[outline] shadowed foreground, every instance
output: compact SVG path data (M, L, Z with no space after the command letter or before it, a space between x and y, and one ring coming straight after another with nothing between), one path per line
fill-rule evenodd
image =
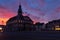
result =
M3 32L5 33L0 33L0 40L44 40L42 39L46 40L50 40L48 39L53 40L59 40L60 38L60 32L16 32L18 33L14 32Z

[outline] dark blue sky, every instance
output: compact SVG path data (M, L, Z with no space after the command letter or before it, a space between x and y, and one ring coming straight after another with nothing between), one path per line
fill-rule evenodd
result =
M19 4L21 1L22 9L24 14L29 16L33 21L38 22L44 22L45 23L52 20L60 19L60 0L0 0L0 20L2 18L6 18L1 20L6 20L11 17L17 15L17 12Z

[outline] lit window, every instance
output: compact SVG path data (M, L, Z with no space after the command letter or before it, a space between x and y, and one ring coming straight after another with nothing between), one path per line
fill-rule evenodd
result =
M60 30L60 28L55 28L55 30Z
M54 27L59 27L59 25L58 25Z
M22 20L21 21L22 23Z
M0 32L3 32L3 28L1 26L0 28Z
M20 20L19 21L20 23Z
M17 22L17 20L14 21Z

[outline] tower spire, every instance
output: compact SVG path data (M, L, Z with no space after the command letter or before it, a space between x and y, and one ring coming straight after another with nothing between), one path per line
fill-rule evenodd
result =
M20 16L22 16L22 11L21 4L19 5L18 14Z

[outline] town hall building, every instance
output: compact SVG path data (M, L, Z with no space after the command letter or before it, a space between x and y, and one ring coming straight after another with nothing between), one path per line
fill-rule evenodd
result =
M34 29L33 21L29 18L31 17L21 15L23 14L22 9L20 4L18 11L18 14L15 16L9 19L6 23L6 31L9 32L15 32L28 31L33 31Z

